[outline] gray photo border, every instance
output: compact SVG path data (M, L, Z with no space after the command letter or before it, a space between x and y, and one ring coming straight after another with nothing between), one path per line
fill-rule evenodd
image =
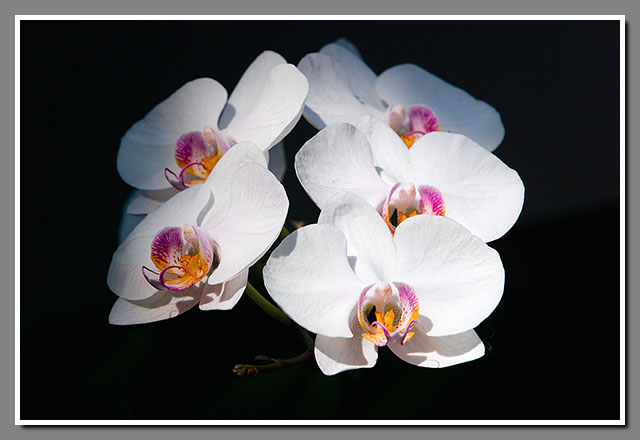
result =
M5 0L1 5L0 46L5 63L0 63L1 133L14 133L14 15L119 14L394 14L572 14L626 14L627 62L626 116L627 127L634 127L633 108L637 108L640 94L632 82L633 72L640 72L636 48L640 46L632 26L632 9L640 16L640 7L631 0L611 0L607 2L572 0L541 0L519 4L508 0L450 0L438 5L417 0L324 0L302 4L299 0L237 0L230 2L199 0L116 0L91 4L81 0ZM631 270L627 276L626 323L627 327L626 388L626 427L401 427L261 427L20 427L14 425L14 287L8 282L0 299L0 341L4 356L0 356L1 424L1 437L10 439L51 438L69 439L104 438L172 439L178 437L184 439L217 438L242 439L254 436L282 439L341 437L345 435L357 438L423 438L428 436L440 439L481 438L493 439L532 438L596 439L607 437L613 439L640 438L640 429L634 421L634 403L638 398L638 379L633 375L634 367L639 365L638 356L639 327L631 318L640 315L640 301L633 297L639 283L638 274ZM631 131L626 129L626 179L627 269L631 268L639 249L638 234L631 226L640 219L638 199L640 180L633 172L639 169L640 155L634 151ZM7 136L2 149L4 158L0 162L0 188L3 204L9 205L14 198L15 178L14 171L15 137ZM10 234L15 224L13 209L1 209L0 223L3 227L0 242L3 249L13 249L15 234ZM14 255L11 251L2 253L1 280L14 280Z

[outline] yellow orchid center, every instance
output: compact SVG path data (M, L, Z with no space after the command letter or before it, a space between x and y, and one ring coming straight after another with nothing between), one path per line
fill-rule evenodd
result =
M418 318L419 310L418 300L413 289L407 284L397 282L391 283L379 282L363 290L361 294L358 306L358 319L363 332L360 336L380 347L385 346L391 341L396 341L403 345L412 338L414 334L412 330Z
M391 190L381 209L381 214L392 233L394 233L397 226L407 219L420 214L429 214L433 215L444 216L446 212L442 193L436 188L428 185L418 185L417 189L413 184L408 184L396 183Z
M205 231L192 225L186 225L182 227L167 227L159 231L152 240L150 258L157 270L152 270L143 265L143 275L151 285L160 290L174 290L178 291L187 289L201 280L217 265L218 259L215 243Z
M176 188L180 190L193 185L203 183L212 171L217 163L225 152L234 144L233 140L223 133L207 127L201 132L196 131L186 133L180 136L177 141L174 156L176 164L180 167L181 171L177 174L167 168L165 171L165 176L169 182Z
M383 118L385 122L396 132L408 148L411 148L417 140L428 133L441 130L440 123L434 111L426 105L414 105L408 108L408 112L403 105L396 105L388 108Z

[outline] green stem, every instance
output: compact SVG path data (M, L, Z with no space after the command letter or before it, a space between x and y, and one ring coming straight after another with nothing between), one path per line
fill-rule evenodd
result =
M286 368L299 365L311 359L314 347L314 341L308 332L303 327L296 326L301 335L306 347L305 351L299 355L292 358L283 359L279 358L274 358L263 355L256 356L254 360L255 364L236 364L233 369L233 372L241 376L245 375L256 376L261 373Z
M307 361L312 357L314 346L314 342L310 334L303 328L297 325L280 310L263 296L249 283L247 283L246 292L249 297L264 311L270 316L286 326L295 326L299 333L306 347L305 351L299 355L292 358L283 359L260 355L255 357L255 364L236 364L232 371L240 376L245 375L257 376L260 372L265 372L295 366L303 363Z
M282 240L287 237L290 233L289 229L284 225L283 226L281 232L278 239L281 240Z
M288 326L292 325L293 323L289 317L284 314L279 308L275 306L260 294L251 284L252 283L247 283L246 289L246 293L263 311L276 320L281 323Z
M233 372L241 376L244 375L256 376L260 373L296 366L301 364L309 360L313 353L313 348L308 349L296 357L285 359L274 358L262 355L255 356L255 364L236 364L233 369Z
M308 350L313 350L314 346L314 341L310 334L303 328L299 326L296 323L296 326L304 342L307 349Z

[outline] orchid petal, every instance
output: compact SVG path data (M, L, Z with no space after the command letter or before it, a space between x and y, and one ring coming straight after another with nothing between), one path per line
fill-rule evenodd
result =
M137 188L151 190L165 189L171 187L164 176L164 168L175 166L174 153L178 138L185 133L202 129L206 126L215 126L227 98L226 90L217 81L207 78L201 78L185 84L168 98L156 106L141 120L135 123L122 138L117 158L117 168L124 181Z
M151 259L155 266L161 270L169 266L180 265L180 260L183 255L183 248L185 244L185 239L183 239L183 227L174 226L172 227L166 227L162 229L155 235L151 245Z
M377 76L373 70L368 65L363 62L362 58L358 56L348 49L339 44L331 43L324 46L319 53L329 56L341 66L345 72L348 78L350 88L357 99L381 111L385 110L385 104L378 96L375 91L375 84Z
M201 163L205 157L209 154L203 134L201 131L193 131L182 134L178 139L176 143L175 153L175 157L178 167L182 169L186 166L193 163ZM208 175L203 172L205 167L199 167L194 169L198 177L205 179Z
M118 230L118 243L122 243L126 238L144 218L144 215L135 215L123 212Z
M223 220L228 214L230 203L230 189L233 177L238 170L244 165L249 164L257 164L265 168L267 167L267 159L262 151L253 144L249 142L242 142L235 145L226 152L217 163L212 172L204 184L210 188L214 195L215 200L212 207L201 220L201 224L210 226Z
M319 224L326 223L335 226L345 235L347 243L347 255L357 276L366 283L374 283L378 281L391 279L396 267L396 250L391 233L377 211L363 199L352 193L343 192L331 198L321 213L318 220Z
M403 345L392 342L388 346L399 358L411 364L422 367L435 368L442 368L474 360L483 356L485 351L484 345L474 330L469 330L463 333L452 335L433 337L415 329L415 335Z
M263 166L256 164L246 164L237 171L231 180L229 209L223 218L206 221L203 225L217 243L220 255L220 264L208 279L209 284L217 284L230 279L262 257L277 238L285 221L289 203L284 189L275 177Z
M233 119L244 119L252 112L255 105L256 99L263 91L272 68L280 64L286 64L286 60L280 55L272 51L264 51L250 64L243 74L230 96L219 120L219 127L222 129L226 128Z
M401 104L408 108L413 105L420 104L428 106L437 116L442 131L463 134L469 137L489 151L494 151L503 140L505 131L499 113L490 105L473 97L465 91L441 79L418 66L411 64L403 64L389 68L380 75L376 83L375 88L378 95L391 105Z
M237 276L223 283L211 285L205 284L200 301L199 309L203 310L231 310L240 299L247 285L249 269L247 268L239 273Z
M410 107L408 111L409 125L409 133L419 132L424 134L440 130L439 121L436 114L429 107L422 105L415 105Z
M344 371L362 368L370 368L374 366L377 360L378 354L376 346L358 334L350 338L329 337L321 335L317 335L315 341L314 353L316 361L321 371L326 375L330 376Z
M347 256L347 245L345 237L340 230L333 226L325 224L315 224L298 229L288 236L283 241L272 253L263 271L265 285L273 300L298 324L315 333L331 337L349 337L353 336L350 326L351 317L364 284L354 273L349 264Z
M346 49L353 53L356 56L361 59L363 58L360 51L359 50L355 44L348 39L344 37L340 37L333 43L341 46Z
M351 87L348 75L338 61L323 53L311 53L302 58L298 65L299 70L306 76L309 82L309 93L304 110L304 117L319 130L333 123L350 121L364 114L370 114L379 118L383 117L383 110L359 101L356 97Z
M142 300L132 301L122 298L118 298L111 310L109 317L109 323L116 325L126 325L146 323L172 318L194 307L198 302L200 295L200 288L194 287L180 292L166 291L158 291L150 297Z
M409 151L409 156L419 182L438 188L442 192L447 217L453 219L487 242L501 237L514 225L521 211L524 197L524 186L516 171L508 167L496 157L465 136L435 132L421 137Z
M503 292L504 282L504 271L498 253L457 223L445 217L430 215L418 215L405 220L396 229L394 239L398 256L397 270L394 279L407 284L413 288L420 301L420 315L427 317L431 322L432 327L429 332L429 336L440 336L460 333L474 328L492 312L499 302Z
M267 167L267 159L260 149L250 142L242 142L235 145L224 154L215 166L206 183L216 195L223 188L227 188L230 184L231 180L240 167L246 164L258 164L265 168Z
M118 228L118 243L123 242L127 236L131 233L144 217L143 215L133 215L128 212L132 204L140 197L142 192L138 190L134 190L129 196L125 202L123 208L119 227Z
M286 153L283 140L269 150L268 151L268 168L282 183L287 168L287 164Z
M409 150L396 132L386 124L380 120L365 114L351 123L361 132L365 135L369 143L375 165L381 168L385 174L389 176L396 181L412 182L416 179L411 166L409 155Z
M377 208L382 204L390 188L380 177L376 171L371 151L366 137L351 124L343 123L337 123L325 128L304 144L295 157L295 167L297 175L303 187L315 203L322 209L330 197L342 191L350 191L355 193Z
M159 190L151 190L137 191L136 196L132 199L130 204L128 204L126 212L129 214L140 215L145 215L157 208L179 192L179 191L172 187Z
M225 130L236 142L249 141L255 144L263 151L268 149L280 141L290 132L301 117L305 100L308 92L308 83L306 78L295 66L288 64L279 64L272 69L260 95L254 99L252 110L233 118Z
M151 247L153 239L159 231L166 227L175 226L182 227L186 224L196 225L198 217L202 210L206 208L211 199L211 192L208 187L200 185L181 192L154 211L147 215L116 250L112 258L107 277L107 284L112 291L123 298L131 300L139 300L147 298L155 294L157 290L149 284L142 275L142 266L154 268L151 258Z

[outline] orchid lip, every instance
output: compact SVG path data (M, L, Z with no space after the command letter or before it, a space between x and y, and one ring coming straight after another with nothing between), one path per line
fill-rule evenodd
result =
M379 347L383 347L387 345L388 345L390 338L391 340L391 335L387 329L383 324L378 321L374 321L370 326L375 327L381 330L384 334L384 339L385 340L380 343L374 343Z
M390 283L379 282L365 288L361 293L358 305L358 319L363 331L362 336L379 347L383 347L393 341L403 345L414 335L411 331L417 320L419 309L418 299L413 289L408 284L397 282ZM375 320L371 320L369 316L375 316Z
M154 236L151 246L151 259L157 270L151 269L145 266L142 267L142 274L149 284L158 290L164 290L181 291L186 289L206 278L211 270L215 270L219 262L219 258L216 243L204 230L192 225L186 225L182 227L165 227Z
M175 188L181 191L193 185L203 183L207 178L221 157L235 142L227 135L209 127L205 127L202 132L196 131L184 133L177 139L174 156L176 164L180 167L180 171L178 175L169 169L165 168L164 174L167 181ZM187 179L189 175L193 177Z
M143 276L149 284L153 287L158 290L164 290L164 286L163 285L158 279L150 278L145 271L151 272L157 276L159 276L160 272L155 271L145 266L142 266L142 272Z
M444 198L441 192L435 187L428 185L418 185L417 188L412 184L405 184L398 182L391 189L388 196L380 209L380 213L393 235L398 225L408 218L422 214L428 214L444 216L446 212L445 207Z
M173 266L169 266L165 268L160 272L159 279L161 284L165 289L179 291L184 290L184 288L180 288L169 285L165 280L166 280L167 271L175 269L182 271L184 269L180 266L174 265Z
M383 118L385 123L389 125L400 137L408 148L412 147L417 138L424 136L428 133L441 130L439 118L429 106L418 104L406 108L402 105L389 106Z
M165 168L164 171L165 178L173 187L179 191L181 191L187 188L181 181L180 177L168 168ZM173 178L169 177L172 176Z
M403 345L412 337L412 333L410 331L415 325L417 322L417 320L413 320L411 321L410 321L403 333L401 331L400 335L402 339L401 340L400 344Z

